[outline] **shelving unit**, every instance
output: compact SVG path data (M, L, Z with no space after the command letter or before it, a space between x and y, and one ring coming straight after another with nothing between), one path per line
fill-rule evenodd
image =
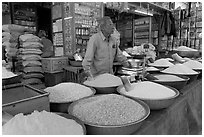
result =
M28 5L20 3L12 3L11 6L12 15L11 20L12 18L11 23L14 24L20 25L23 26L27 26L25 27L29 29L34 33L35 33L37 29L36 26L37 28L36 23L37 25L36 18L36 7L31 5Z
M73 54L78 48L82 51L86 50L87 43L91 35L92 36L97 30L97 24L98 26L96 19L100 17L102 17L102 6L103 6L101 2L67 2L63 3L61 2L59 3L53 3L52 12L53 10L53 15L52 19L53 25L53 42L55 46L55 56L61 56Z

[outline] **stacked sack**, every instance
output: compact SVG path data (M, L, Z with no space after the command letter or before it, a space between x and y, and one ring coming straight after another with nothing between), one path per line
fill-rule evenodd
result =
M38 84L42 83L41 79L44 77L43 74L42 66L41 61L41 55L42 53L41 48L44 46L40 43L41 39L40 38L32 34L24 34L19 37L20 46L19 48L18 63L22 70L23 74L23 83L26 84Z
M7 24L2 26L2 46L4 46L5 52L6 60L8 63L10 68L13 68L12 62L12 58L15 58L17 56L18 50L18 39L20 35L24 34L25 30L26 31L28 30L23 26L12 24Z

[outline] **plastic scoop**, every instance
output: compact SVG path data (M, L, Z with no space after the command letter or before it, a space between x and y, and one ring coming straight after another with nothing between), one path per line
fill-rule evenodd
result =
M122 76L119 78L121 78L123 85L127 92L132 90L133 88L133 87L130 82L127 76Z

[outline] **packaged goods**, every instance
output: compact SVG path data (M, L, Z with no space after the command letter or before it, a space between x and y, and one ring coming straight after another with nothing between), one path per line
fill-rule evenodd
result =
M95 79L91 81L85 81L84 84L92 87L112 87L122 85L122 82L120 78L111 74L106 73L104 74L99 75L93 78Z
M42 48L44 46L39 42L23 42L20 46L24 48Z
M25 42L39 42L41 39L38 37L32 34L23 34L25 35L21 35L19 38L20 41Z
M201 63L198 61L194 60L190 60L186 62L182 65L184 65L192 69L202 69L202 63Z
M31 60L35 61L34 60L38 61L36 60L41 60L41 56L36 54L29 54L31 55L27 54L28 55L19 55L19 58L22 58L24 60L30 61L28 60L33 61Z
M147 65L158 67L167 67L175 65L174 64L168 61L170 60L163 58L161 59L156 60L154 63L151 63Z
M32 67L25 67L23 71L26 73L33 72L38 72L43 73L42 67L38 66L34 66Z
M107 95L95 96L84 99L77 102L77 104L73 106L73 110L72 114L77 117L83 121L96 125L119 125L131 123L139 120L144 117L145 113L146 113L144 107L135 101L126 97L120 95L114 94L109 94Z
M42 54L42 51L39 49L34 49L36 48L32 49L20 48L19 51L21 54L38 54L38 55Z
M26 26L22 26L14 24L4 24L6 25L2 25L2 30L6 32L16 32L14 31L19 32L23 32L27 30L25 27Z
M83 135L83 130L82 126L72 119L67 119L56 114L50 112L42 111L43 112L34 111L32 114L28 115L24 115L21 113L16 115L2 127L2 133L5 135Z
M45 89L43 90L50 93L49 98L50 98L50 102L56 103L65 102L70 102L75 101L82 98L87 97L93 94L93 91L89 88L85 86L75 83L69 82L65 82L67 83L61 83L56 85L52 87L48 87Z
M159 84L152 82L148 81L144 81L144 82L133 83L132 86L133 87L132 90L127 92L123 86L123 89L122 87L120 92L126 95L139 98L148 99L163 99L172 97L176 95L176 93L171 89Z
M199 74L197 72L188 67L183 64L177 64L175 65L170 67L160 72L162 72L170 74L177 74L184 75L188 75Z
M155 75L154 77L158 79L154 81L181 81L185 80L177 76L173 75Z

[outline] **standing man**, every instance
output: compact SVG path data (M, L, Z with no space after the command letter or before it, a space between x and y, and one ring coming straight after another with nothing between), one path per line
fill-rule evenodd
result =
M92 36L93 37L90 37L87 47L86 53L84 59L82 63L84 70L88 77L88 79L91 79L96 76L100 74L106 73L110 73L113 74L113 62L116 61L120 62L123 66L128 67L130 66L130 64L127 60L127 59L122 53L116 40L111 34L113 34L114 30L115 29L112 21L110 17L106 16L105 16L98 21L100 26L100 31Z

